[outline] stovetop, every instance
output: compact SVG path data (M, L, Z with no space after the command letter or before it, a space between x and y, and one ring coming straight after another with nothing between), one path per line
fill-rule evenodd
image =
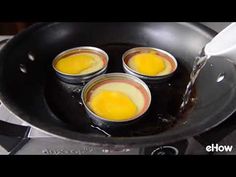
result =
M31 127L26 123L19 119L2 104L0 104L0 154L85 154L104 155L102 154L111 155L135 155L139 154L152 155L163 155L200 154L226 154L235 155L236 153L236 132L236 113L223 123L209 131L203 134L184 140L170 144L154 147L136 148L117 150L116 151L108 149L91 147L70 141L53 137L50 135L41 131ZM230 24L217 22L211 23L209 22L204 24L218 32L228 25ZM0 41L3 40L12 36L0 36ZM228 146L228 150L224 146ZM230 150L230 146L232 146L231 152ZM11 123L11 124L4 123L6 122Z

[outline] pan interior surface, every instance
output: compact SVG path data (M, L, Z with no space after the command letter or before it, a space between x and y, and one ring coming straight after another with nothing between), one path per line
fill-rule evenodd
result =
M236 96L235 92L236 74L235 66L224 58L211 58L200 74L192 94L193 101L185 115L182 116L181 120L177 119L178 109L189 78L189 74L194 60L204 46L216 33L200 25L185 23L46 23L35 25L18 35L7 44L0 53L0 93L1 99L9 109L22 119L39 129L60 137L95 145L138 146L150 144L160 144L173 141L197 134L217 125L234 112L236 105ZM169 52L177 58L178 68L174 76L166 81L158 83L147 83L151 91L152 101L148 114L133 125L120 130L106 130L110 137L92 126L90 121L81 102L80 96L83 85L68 84L57 79L51 66L51 62L56 55L67 49L81 46L94 46L102 49L109 54L109 64L107 72L123 72L121 56L124 52L134 47L155 47ZM30 59L29 55L33 56L34 60Z

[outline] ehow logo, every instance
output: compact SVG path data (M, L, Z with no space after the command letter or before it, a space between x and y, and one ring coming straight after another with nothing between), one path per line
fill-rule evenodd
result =
M224 145L212 144L207 146L206 147L206 151L209 152L231 152L233 148L233 146L231 145Z

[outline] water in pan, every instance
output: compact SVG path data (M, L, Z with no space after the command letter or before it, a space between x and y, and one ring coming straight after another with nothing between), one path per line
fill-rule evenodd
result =
M122 127L122 132L120 128L114 129L108 129L104 131L93 125L88 117L82 104L81 103L81 91L84 85L74 85L65 83L56 78L56 77L52 71L51 74L46 85L45 92L46 99L49 106L56 116L68 124L71 129L83 133L97 134L99 136L122 136L126 137L133 136L144 136L156 134L164 131L174 126L179 118L179 108L182 102L182 97L189 79L189 71L178 59L178 68L174 76L170 78L170 79L160 83L147 83L150 89L152 96L152 103L146 115L131 125L126 127ZM127 50L134 47L138 47L140 45L122 44L110 44L108 45L98 46L107 52L109 56L109 64L107 72L124 72L122 68L122 62L121 58L123 53ZM197 95L193 86L190 97L193 98ZM188 110L192 108L193 104L188 104Z
M201 53L203 54L201 54L195 58L192 70L190 74L190 79L188 83L185 91L183 96L183 100L180 107L180 112L185 110L190 101L191 93L193 89L195 82L200 72L207 62L209 58L208 56L204 55L204 52ZM222 74L218 76L217 82L223 80L224 76L223 74Z

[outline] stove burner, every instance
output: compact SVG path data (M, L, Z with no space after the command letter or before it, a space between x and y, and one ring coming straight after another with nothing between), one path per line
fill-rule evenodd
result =
M179 153L178 149L174 148L176 147L170 146L162 146L157 148L153 151L152 151L151 155L178 155Z
M141 153L144 155L181 155L185 154L186 150L189 145L188 141L187 140L184 140L174 143L166 145L152 147L148 147L144 148L143 152Z

